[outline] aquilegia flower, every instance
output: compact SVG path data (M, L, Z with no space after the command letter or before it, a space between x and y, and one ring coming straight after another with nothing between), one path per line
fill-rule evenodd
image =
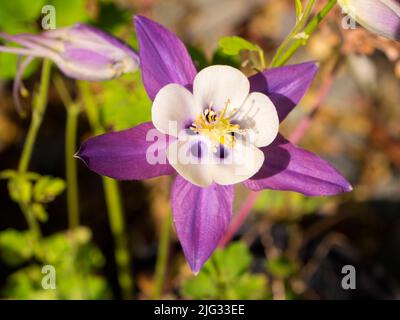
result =
M7 41L15 43L22 47L18 47L0 46L0 52L6 52L26 56L28 57L19 65L14 84L14 96L18 104L18 92L21 82L21 78L24 71L34 58L47 58L52 60L65 75L78 80L99 81L114 79L125 73L135 72L139 66L139 58L133 49L118 39L103 31L91 26L81 24L77 24L72 26L46 31L38 35L25 34L11 35L0 32L0 37Z
M316 73L317 67L312 62L266 70L247 79L240 71L228 66L211 66L197 73L192 61L184 45L175 35L160 25L144 17L134 17L139 43L139 51L144 85L149 96L153 101L151 122L144 123L125 131L109 133L92 138L83 143L77 155L90 169L102 175L124 180L152 178L163 175L176 175L171 194L171 204L175 228L186 258L193 272L197 273L216 248L231 219L235 183L243 182L251 190L271 189L296 191L310 196L338 194L352 190L350 184L328 163L315 155L295 146L278 133L279 124L302 98Z
M400 0L339 0L338 2L345 13L350 15L353 18L361 25L370 31L390 39L400 40Z

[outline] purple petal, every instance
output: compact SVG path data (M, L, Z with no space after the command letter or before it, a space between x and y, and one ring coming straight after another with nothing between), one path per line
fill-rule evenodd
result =
M147 122L130 129L118 132L107 133L102 135L91 138L84 142L78 152L76 157L80 159L87 165L89 169L101 175L121 180L138 180L151 178L163 175L173 174L176 171L168 164L166 156L166 151L168 144L167 136L156 130L151 122ZM150 155L155 155L155 160L162 159L161 163L154 163L157 161L148 161L148 151ZM150 131L155 129L156 138L145 139ZM153 154L154 146L157 146L157 151Z
M282 122L286 117L299 102L307 91L315 75L318 68L314 62L308 62L304 63L269 69L255 75L249 78L251 89L250 87L251 92L260 92L268 95L277 108L280 121Z
M280 134L275 141L269 146L262 148L265 155L265 161L262 167L258 173L244 183L249 188L256 191L267 189L293 191L297 192L310 196L325 196L338 194L351 191L352 188L348 181L333 167L329 163L310 152L297 147L284 138Z
M206 188L201 188L194 185L184 179L180 176L177 176L172 189L171 200L171 204L175 228L186 258L193 272L197 273L216 248L220 240L227 228L231 219L234 190L233 186L222 186L214 184Z
M186 86L191 84L196 74L196 70L184 44L177 38L177 36L159 24L151 20L141 16L135 16L134 21L139 43L139 54L141 63L143 82L149 97L153 100L160 89L170 83L175 83Z

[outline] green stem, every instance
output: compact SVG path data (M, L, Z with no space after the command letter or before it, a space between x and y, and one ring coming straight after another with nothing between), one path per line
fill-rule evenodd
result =
M73 157L74 153L76 152L77 130L80 108L71 98L63 80L59 76L54 79L55 86L66 109L67 114L65 140L65 156L66 170L67 192L67 204L69 228L74 229L78 227L80 223L79 220L80 213L79 212L79 190L77 174L77 163Z
M31 158L34 145L46 110L49 85L51 70L51 61L44 59L41 74L41 80L38 93L34 95L32 106L32 116L31 121L18 166L18 171L21 176L27 172ZM40 240L41 234L40 226L28 204L20 202L19 205L22 211L30 229L34 235L35 241L35 248Z
M271 63L271 67L276 67L276 62L283 53L289 44L294 38L294 37L300 33L306 24L312 11L313 5L314 7L315 0L309 0L303 14L301 18L287 38L285 39L278 49Z
M327 4L323 8L310 22L304 29L304 34L308 37L313 33L319 24L327 15L331 10L337 2L337 0L329 0ZM297 39L293 41L286 51L282 55L276 59L273 65L274 67L278 67L284 65L304 43L304 39Z
M79 226L79 208L78 204L79 202L77 172L77 163L73 156L76 151L77 126L78 122L79 112L76 107L72 106L68 108L67 115L65 150L66 163L67 197L68 211L69 227L73 229Z
M103 176L103 184L106 200L111 231L114 239L115 247L115 258L118 271L118 281L124 298L129 298L132 296L133 284L133 279L131 271L130 257L128 247L128 243L125 231L124 214L121 200L120 189L117 181ZM79 87L82 98L89 121L93 131L96 135L104 133L105 131L101 124L99 115L96 103L88 83L84 82L79 82Z
M156 265L155 278L155 289L153 295L154 300L160 299L164 286L165 278L167 269L169 249L170 243L171 225L172 221L171 217L171 213L169 212L164 221L161 230L159 241L157 257Z
M119 186L116 180L105 177L103 177L103 183L106 200L111 231L113 235L115 244L115 258L118 269L118 279L122 292L123 298L129 298L132 294L132 280L130 264L130 259L127 238L125 232L124 217Z
M35 243L33 247L37 248L37 245L41 238L42 237L39 223L38 222L35 218L34 214L26 203L19 203L20 208L27 222L29 229L33 234Z
M34 144L36 140L39 129L40 128L47 105L47 100L50 77L51 63L48 59L44 60L41 75L41 81L38 93L34 97L31 123L30 124L19 163L18 168L19 173L24 173L27 171L32 154Z

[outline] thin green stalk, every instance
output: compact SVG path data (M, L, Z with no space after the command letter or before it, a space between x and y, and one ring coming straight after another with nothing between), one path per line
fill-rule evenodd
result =
M35 248L42 236L40 228L40 226L34 215L34 214L26 203L19 203L19 206L23 214L28 225L29 229L33 234L35 243L35 245L34 243Z
M115 258L118 269L118 279L121 289L123 297L128 299L132 294L132 280L130 264L130 257L128 247L128 243L125 231L124 217L119 186L116 180L114 180L103 176L103 184L106 200L111 231L113 235L115 244Z
M309 37L315 30L319 24L327 15L331 10L337 2L337 0L329 0L327 4L323 8L310 22L304 29L304 33L306 37ZM278 67L284 65L294 54L304 43L304 39L295 39L291 44L285 52L279 57L275 61L273 66Z
M74 153L76 152L77 130L80 108L71 98L63 80L59 76L54 79L55 86L66 109L67 114L65 140L65 158L66 170L67 192L67 204L69 228L74 229L79 226L80 222L79 204L79 189L77 175L77 163L73 157Z
M51 70L51 61L44 59L41 74L41 80L38 92L34 96L32 107L32 116L31 121L18 166L18 171L21 176L27 172L31 158L34 145L46 110L49 85ZM41 235L40 226L35 217L34 214L27 204L21 202L19 205L22 211L30 229L34 235L35 241L35 246L40 241Z
M47 100L50 77L51 65L51 61L46 59L43 62L41 77L41 81L38 93L34 97L31 123L30 124L19 163L18 168L19 173L24 173L27 171L32 154L34 144L36 140L39 129L40 128L47 105Z
M278 49L271 63L271 67L276 67L276 62L280 57L282 55L286 48L293 39L302 31L308 20L315 2L315 0L309 0L303 14L302 14L301 18L295 26L291 33L289 35L283 42Z
M115 258L118 270L118 281L124 298L129 298L132 296L133 286L133 279L131 269L130 258L125 228L124 215L121 198L119 185L117 181L109 178L103 177L103 184L106 200L111 231L115 242ZM96 135L104 133L105 131L101 124L97 106L92 93L87 82L79 82L79 87L87 115L92 129Z
M159 241L157 257L156 265L155 278L155 289L153 295L154 300L160 299L164 286L165 278L167 269L169 249L170 243L171 225L172 221L170 212L168 212L167 216L166 216L162 226Z
M67 192L67 198L68 212L69 226L71 230L79 226L79 194L77 174L77 163L73 156L76 151L77 125L78 124L79 112L75 106L70 106L67 111L66 136L65 146L66 168Z

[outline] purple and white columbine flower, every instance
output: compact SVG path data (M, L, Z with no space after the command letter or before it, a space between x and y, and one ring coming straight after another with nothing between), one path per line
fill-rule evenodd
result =
M121 132L112 132L89 139L81 147L77 155L92 170L102 175L123 180L147 179L163 175L176 175L171 194L171 204L175 228L186 258L193 272L197 273L216 248L231 219L235 183L243 182L251 190L271 189L296 191L309 196L321 196L334 195L352 190L350 184L329 164L317 156L292 144L278 133L278 126L305 94L317 70L316 65L311 62L266 70L247 79L240 71L228 66L211 66L197 73L192 61L183 43L172 33L160 25L146 18L137 16L135 20L143 80L148 95L153 100L152 121ZM168 161L156 163L148 160L149 152L157 143L157 157ZM178 156L182 147L184 156L182 160ZM208 154L207 161L202 161L204 154ZM171 122L177 130L171 130Z
M390 39L396 40L400 40L400 0L338 0L339 5L340 5L345 13L349 15L361 25L372 32Z
M113 79L118 77L125 73L135 72L139 67L139 58L133 49L118 39L107 33L94 27L82 24L76 24L70 27L66 27L47 31L37 35L25 34L11 35L4 33L0 33L0 38L20 45L20 47L0 46L0 52L12 53L28 57L18 66L18 68L14 84L14 97L19 107L18 93L21 83L21 79L24 71L34 58L47 58L53 61L62 72L67 76L74 79L93 81L101 81Z

